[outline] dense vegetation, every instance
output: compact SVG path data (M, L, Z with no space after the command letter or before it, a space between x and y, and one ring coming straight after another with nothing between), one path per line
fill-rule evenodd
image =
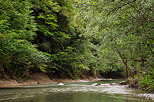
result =
M110 77L124 77L129 79L129 81L134 87L139 86L145 90L154 91L154 67L153 69L154 61L154 12L154 0L0 0L0 78L20 80L27 77L33 73L42 71L48 74L50 78L80 78L90 76L95 77L99 76Z

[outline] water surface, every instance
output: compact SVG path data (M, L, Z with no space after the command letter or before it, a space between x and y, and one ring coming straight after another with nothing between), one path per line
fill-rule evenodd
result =
M152 102L152 100L150 100L143 98L135 96L135 94L138 94L145 93L139 90L135 90L130 88L126 88L125 86L120 86L114 85L112 86L108 83L112 83L114 81L100 81L96 83L98 83L102 85L94 86L92 84L97 82L76 83L65 83L65 85L61 86L55 84L51 85L30 86L20 88L4 89L0 89L0 102ZM119 82L115 80L114 82Z

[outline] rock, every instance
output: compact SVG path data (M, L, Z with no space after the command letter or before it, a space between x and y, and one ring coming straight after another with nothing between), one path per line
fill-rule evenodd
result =
M112 86L119 85L117 83L113 83L109 84Z
M58 85L65 85L63 83L59 83Z
M90 86L97 86L99 84L96 83L94 83Z
M124 81L122 81L118 84L121 85L126 85L128 84Z

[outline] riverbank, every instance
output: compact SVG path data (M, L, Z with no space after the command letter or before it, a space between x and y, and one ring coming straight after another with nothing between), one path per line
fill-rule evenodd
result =
M46 74L42 73L36 73L32 75L28 80L21 82L19 82L15 80L9 79L10 80L2 79L0 81L0 88L15 87L30 85L35 85L40 84L44 85L42 84L49 84L64 83L79 82L86 82L95 81L102 80L104 79L93 78L91 77L83 79L75 79L77 80L69 79L59 79L61 78L57 79L50 79ZM106 80L105 78L104 80Z

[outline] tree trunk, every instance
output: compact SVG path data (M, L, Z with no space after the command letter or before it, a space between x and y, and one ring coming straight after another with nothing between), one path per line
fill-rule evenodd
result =
M124 58L119 50L117 50L117 52L121 59L125 67L125 71L126 73L125 78L127 79L130 75L133 79L134 77L134 75L129 67L127 63L128 62L126 58Z
M0 75L1 73L0 78L5 79L9 79L9 78L6 74L4 69L2 65L0 65Z

